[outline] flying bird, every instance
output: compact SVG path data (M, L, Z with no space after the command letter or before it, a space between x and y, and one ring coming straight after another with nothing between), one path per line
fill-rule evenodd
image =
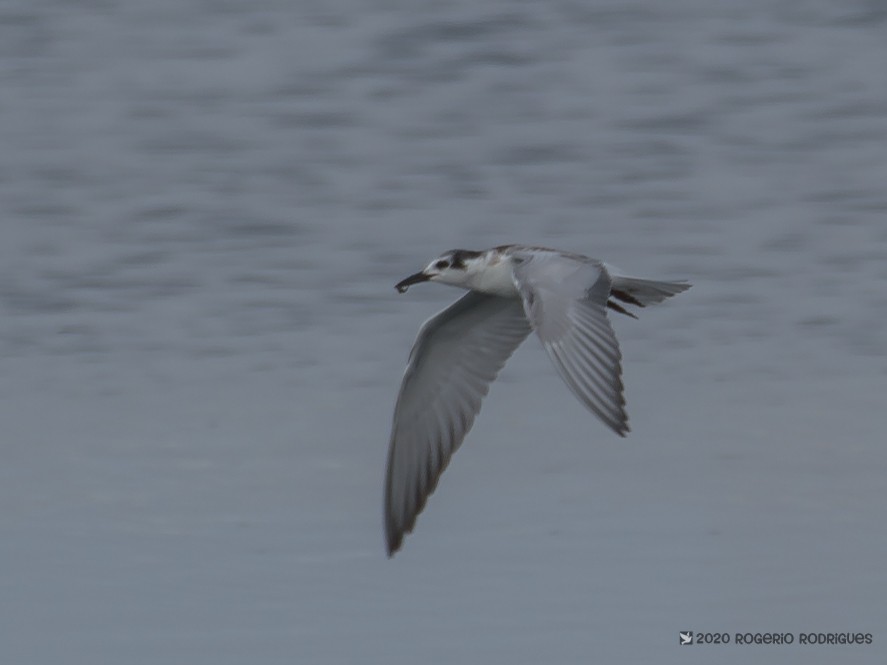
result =
M564 382L581 403L621 437L629 431L623 389L620 347L607 316L608 309L636 318L624 305L642 307L660 302L691 287L687 282L649 280L626 276L604 262L578 254L548 248L519 245L506 245L483 251L450 250L437 257L422 270L400 281L395 288L403 294L410 286L424 282L439 282L468 290L465 295L424 323L414 344L396 402L387 463L384 505L386 544L389 558L400 549L405 534L410 532L451 457L472 426L490 385L516 348L534 330Z

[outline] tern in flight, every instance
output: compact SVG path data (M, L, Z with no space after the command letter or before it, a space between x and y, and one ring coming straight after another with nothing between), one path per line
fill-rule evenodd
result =
M460 299L424 323L413 346L395 406L387 465L384 502L386 543L389 557L400 549L405 534L410 532L450 459L471 428L490 385L516 348L534 330L562 379L578 400L621 437L629 431L621 374L621 350L606 313L608 309L637 318L624 305L640 307L658 303L691 287L687 282L657 281L625 276L604 262L574 253L534 246L506 245L483 251L449 250L395 286L399 293L420 282L438 282L469 290Z

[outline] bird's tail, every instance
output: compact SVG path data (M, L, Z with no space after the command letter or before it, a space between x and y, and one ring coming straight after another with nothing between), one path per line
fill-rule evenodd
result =
M622 302L639 307L644 307L651 304L657 304L670 297L687 290L691 285L686 282L676 282L651 280L615 275L611 275L612 281L610 296ZM610 299L607 306L621 313L635 316Z

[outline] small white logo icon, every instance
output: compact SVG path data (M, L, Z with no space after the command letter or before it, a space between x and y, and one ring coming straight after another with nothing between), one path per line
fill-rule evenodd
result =
M680 645L689 645L693 644L693 631L679 631Z

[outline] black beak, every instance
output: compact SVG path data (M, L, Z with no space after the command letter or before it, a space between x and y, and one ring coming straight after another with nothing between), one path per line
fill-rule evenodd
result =
M396 290L401 293L406 292L408 288L412 285L427 281L431 278L423 272L418 272L404 279L395 285Z

